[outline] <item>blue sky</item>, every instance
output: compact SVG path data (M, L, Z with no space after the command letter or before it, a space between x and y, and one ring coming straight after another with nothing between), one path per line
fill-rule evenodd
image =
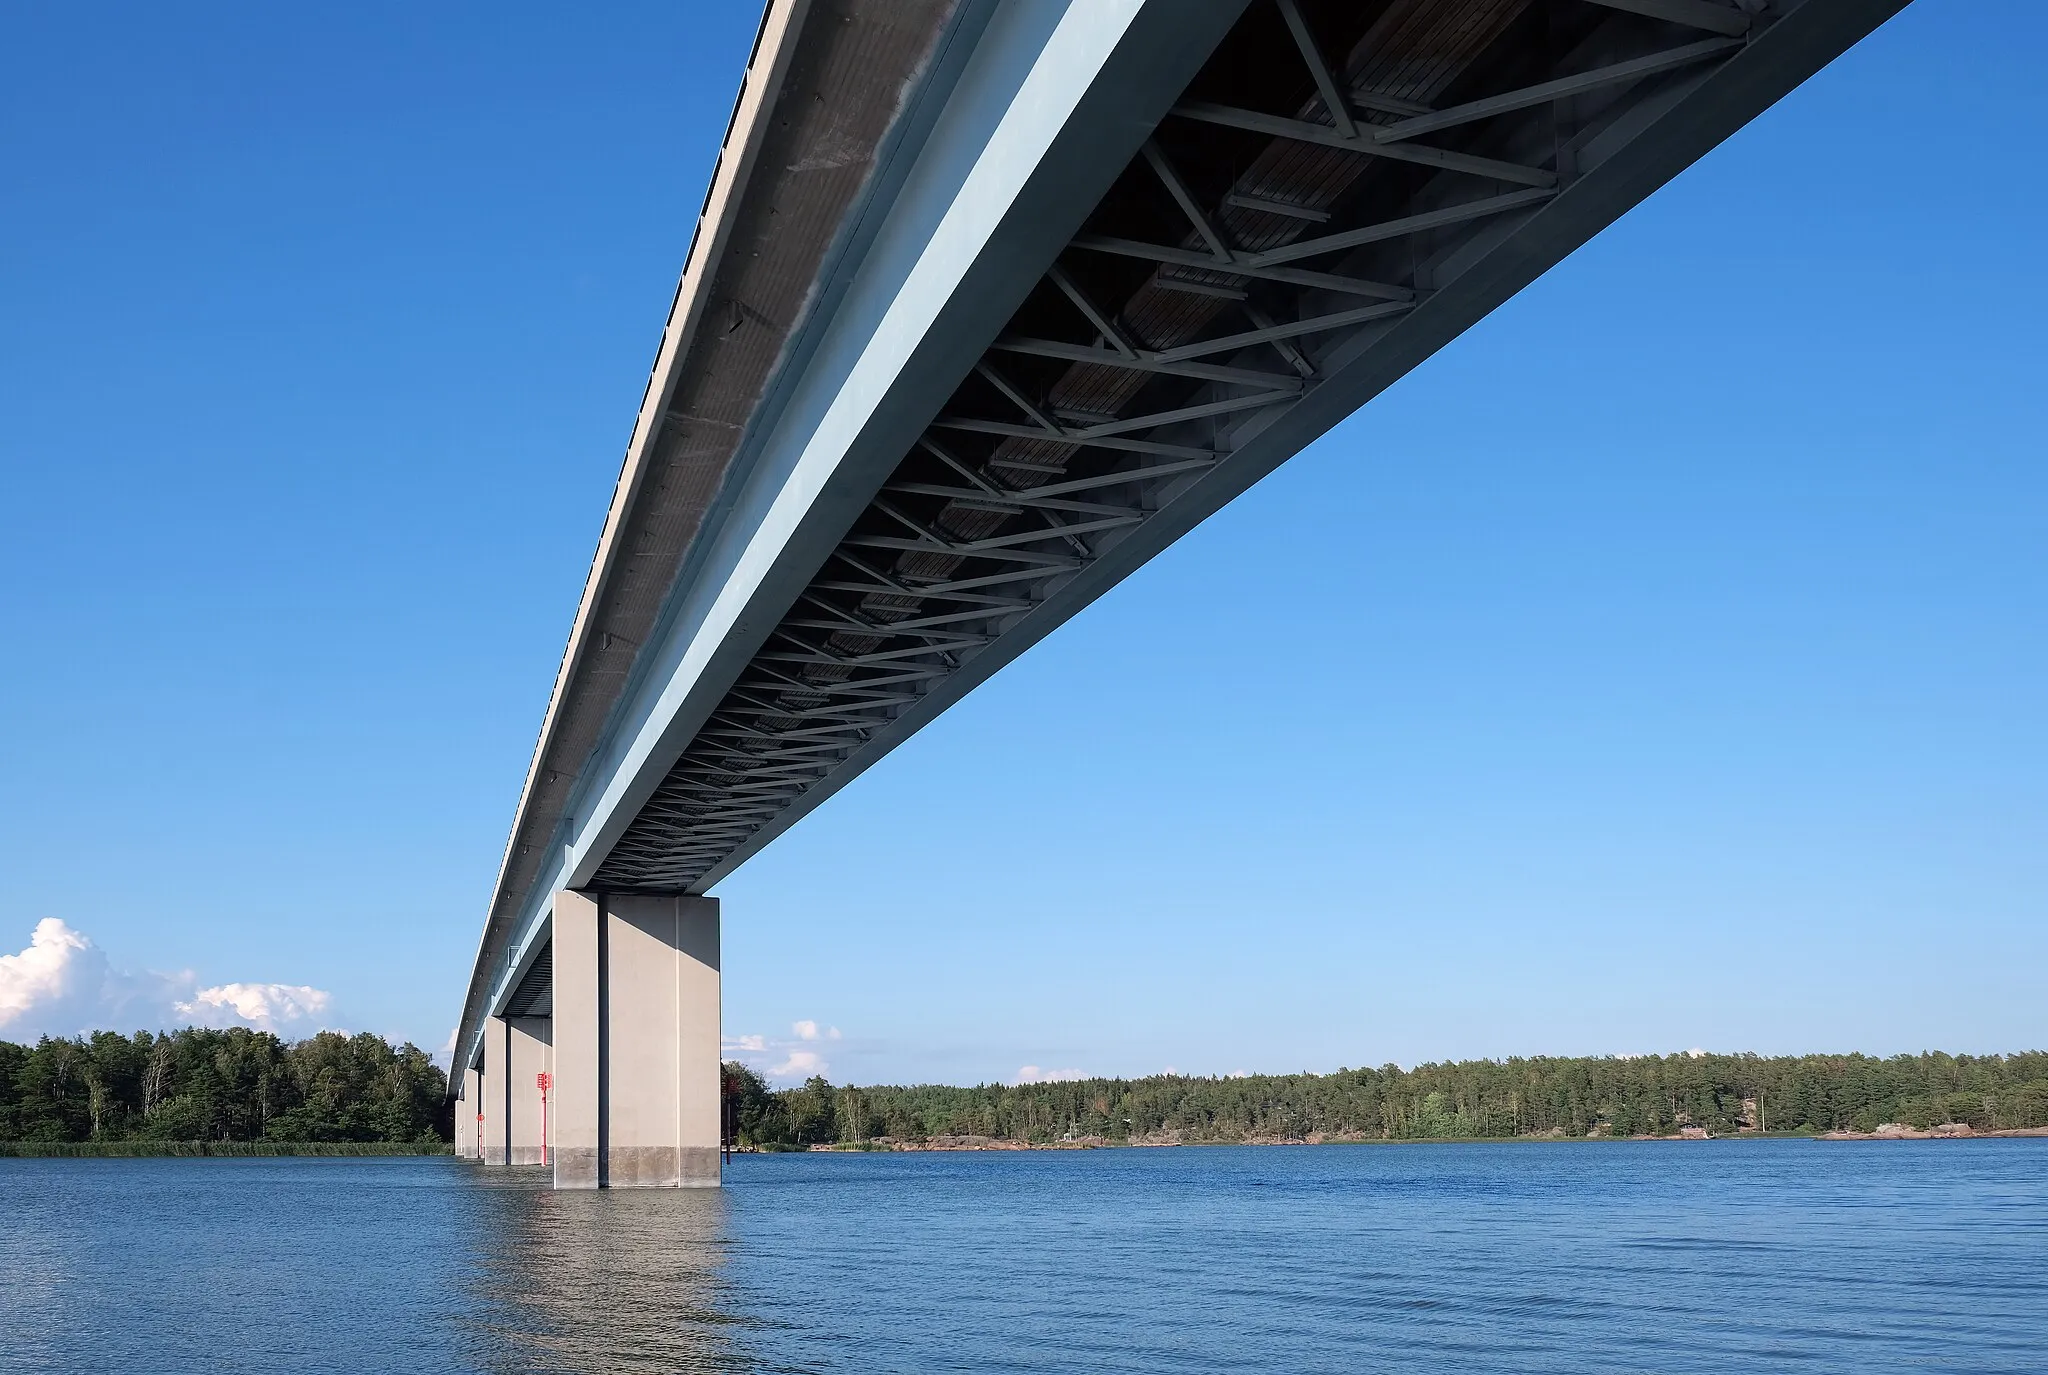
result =
M872 771L725 883L727 1034L813 1055L837 1078L978 1080L1039 1071L1282 1070L1478 1055L1713 1049L2001 1050L2048 1045L2048 418L2039 164L2048 118L2036 68L2048 12L2026 0L1924 0ZM230 987L317 989L333 1017L438 1047L455 1016L520 782L749 40L751 6L347 8L249 6L181 12L129 4L16 10L0 49L0 643L0 973L25 980L41 919L89 942L123 1013ZM77 998L19 1009L0 1036L80 1013Z

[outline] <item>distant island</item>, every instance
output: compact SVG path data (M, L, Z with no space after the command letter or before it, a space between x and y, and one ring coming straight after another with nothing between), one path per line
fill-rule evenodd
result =
M1911 1136L2048 1132L2048 1051L2007 1055L1671 1055L1515 1058L1339 1070L1328 1074L1095 1078L1024 1085L836 1086L821 1078L779 1091L743 1063L727 1062L723 1080L738 1149L998 1149L1490 1139L1703 1137L1772 1134ZM33 1047L0 1041L0 1154L341 1153L443 1150L450 1137L445 1074L420 1047L367 1034L323 1033L292 1042L262 1031L192 1029L40 1039Z
M1633 1057L1537 1057L1339 1070L1335 1073L1217 1077L1166 1075L1010 1085L837 1087L820 1078L777 1092L743 1064L727 1063L726 1080L741 1149L949 1149L1478 1139L1703 1137L1771 1133L1904 1136L2037 1132L2048 1125L2048 1052L1981 1056L1930 1053L1881 1059L1858 1054L1781 1057L1687 1053Z

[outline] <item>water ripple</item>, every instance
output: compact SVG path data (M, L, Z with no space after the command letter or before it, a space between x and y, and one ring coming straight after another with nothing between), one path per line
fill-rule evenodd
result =
M553 1194L532 1171L483 1169L446 1160L0 1161L0 1371L818 1372L929 1371L1558 1373L1938 1370L2000 1375L2048 1366L2048 1141L1822 1144L1776 1141L1647 1146L1618 1143L1225 1149L974 1155L821 1155L738 1159L723 1192Z

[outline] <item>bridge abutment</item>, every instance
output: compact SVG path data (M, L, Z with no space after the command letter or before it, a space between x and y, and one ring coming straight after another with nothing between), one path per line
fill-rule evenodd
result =
M719 906L716 899L682 895L596 895L565 891L554 895L551 935L555 1072L553 1098L556 1188L717 1187L720 1182L721 1113L719 1044L720 1004Z

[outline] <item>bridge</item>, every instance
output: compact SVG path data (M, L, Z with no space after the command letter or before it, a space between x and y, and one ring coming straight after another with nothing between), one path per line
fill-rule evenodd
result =
M1494 309L1876 27L1905 0L770 0L746 68L520 797L462 1011L451 1089L462 1156L552 1166L556 1187L715 1186L721 1175L719 880L983 680Z

